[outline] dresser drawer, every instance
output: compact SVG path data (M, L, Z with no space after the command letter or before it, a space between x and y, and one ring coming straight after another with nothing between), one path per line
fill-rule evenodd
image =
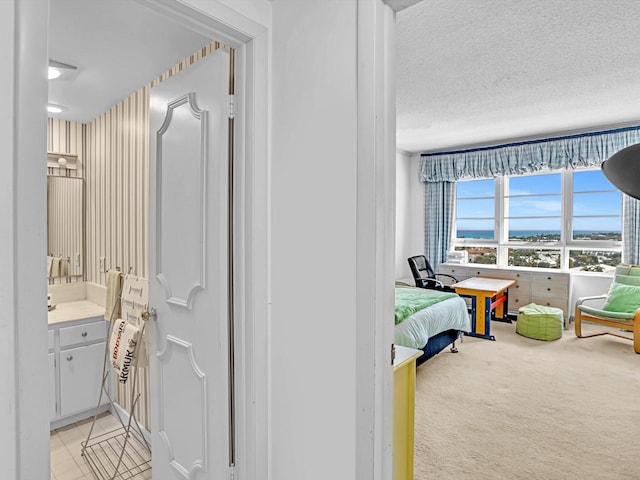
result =
M530 289L530 284L527 277L524 281L519 279L515 279L517 284L510 286L508 290L510 297L513 295L529 295Z
M457 281L462 281L462 279L470 278L473 274L471 270L467 267L458 267L446 265L441 265L439 268L438 273L455 276L459 280Z
M514 271L502 270L493 270L489 271L483 271L481 275L486 277L500 279L515 280L520 283L521 282L529 282L529 274Z
M467 271L470 277L476 277L491 278L495 275L496 271L488 270L480 268L471 268Z
M511 294L511 288L510 291L508 301L508 310L512 312L517 310L521 307L527 305L532 302L529 295L527 291L524 295Z
M565 315L567 315L568 302L566 297L548 297L532 296L532 302L538 305L545 306L554 307L562 309Z
M106 339L107 333L107 322L103 321L93 323L85 324L68 327L60 328L59 333L60 347L62 348L81 343L92 342Z
M545 298L554 297L564 298L567 299L569 290L568 285L564 284L557 284L553 283L545 284L536 284L532 284L531 293L532 297L541 297Z
M535 285L541 285L554 287L557 286L567 287L569 283L569 277L564 275L542 274L531 274L531 282Z

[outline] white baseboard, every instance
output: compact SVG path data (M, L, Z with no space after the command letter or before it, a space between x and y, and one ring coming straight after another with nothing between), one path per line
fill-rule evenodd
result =
M131 432L137 436L141 433L148 444L151 445L151 434L142 424L138 423L140 427L140 433L133 425L133 419L132 421ZM114 402L113 405L121 419L124 424L127 425L129 421L130 414L121 406L118 403ZM116 412L112 412L112 414L116 415Z
M92 407L92 409L63 417L50 421L50 430L52 431L60 428L80 421L89 419L93 417L96 413L96 409ZM97 413L99 414L105 412L109 410L109 404L103 404L98 408Z

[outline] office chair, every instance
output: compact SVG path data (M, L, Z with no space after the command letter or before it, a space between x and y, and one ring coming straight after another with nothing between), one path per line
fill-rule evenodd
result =
M456 277L446 274L436 274L428 261L424 255L411 256L407 259L417 287L431 289L440 290L450 292L454 292L456 291L438 278L440 277L448 277L455 283L458 281Z

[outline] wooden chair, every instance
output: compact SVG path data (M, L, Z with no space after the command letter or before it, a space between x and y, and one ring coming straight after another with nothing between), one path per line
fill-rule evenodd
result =
M598 299L607 299L608 294L603 295L593 296L579 298L576 303L575 312L575 333L578 338L585 338L609 334L615 336L633 341L633 345L635 353L640 353L640 308L637 308L634 313L624 312L617 312L589 307L585 302ZM610 327L619 330L603 331L587 334L582 334L582 321Z

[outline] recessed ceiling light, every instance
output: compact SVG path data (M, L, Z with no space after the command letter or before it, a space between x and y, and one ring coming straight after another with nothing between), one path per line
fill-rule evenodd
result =
M48 78L51 80L59 77L64 74L66 76L72 72L77 71L77 67L72 65L67 64L50 59L48 67Z
M60 69L50 66L48 68L48 79L51 80L60 77L61 73L62 73Z
M47 104L47 111L50 113L60 113L65 109L62 106L53 104Z

